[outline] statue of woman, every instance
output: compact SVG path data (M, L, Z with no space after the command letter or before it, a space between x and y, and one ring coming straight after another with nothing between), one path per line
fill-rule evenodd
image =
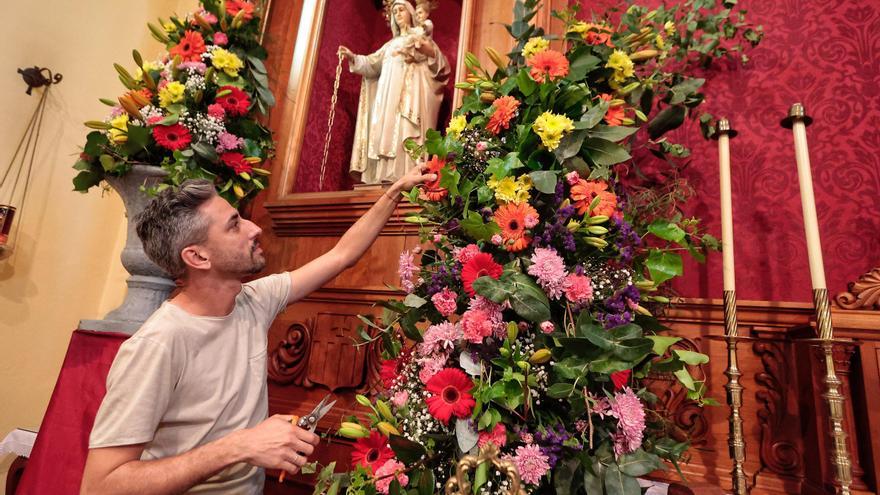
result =
M367 184L391 182L404 175L415 164L402 145L410 137L422 144L426 130L436 127L439 109L450 71L446 58L432 39L413 31L416 21L415 8L406 0L393 0L390 9L390 22L393 38L371 55L356 55L342 45L338 52L348 61L350 72L363 75L350 170L354 177ZM414 46L420 56L415 58L405 56L403 52L407 45ZM414 43L412 36L419 37Z

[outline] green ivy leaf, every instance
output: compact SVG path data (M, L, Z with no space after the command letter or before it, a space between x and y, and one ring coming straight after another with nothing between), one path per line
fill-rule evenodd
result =
M134 155L146 147L150 139L150 131L148 128L134 125L128 125L126 133L128 140L123 144L123 149L126 155Z
M573 384L569 383L560 382L552 385L547 389L547 395L552 398L559 399L564 399L569 397L573 393L574 389Z
M648 226L648 231L658 237L665 240L677 243L681 243L685 236L685 231L680 228L678 224L662 219L657 219Z
M680 360L688 365L695 366L708 363L709 361L709 356L698 352L688 351L687 350L675 349L673 352L677 355Z
M508 176L514 170L525 166L519 158L519 154L516 152L510 152L503 159L499 158L493 158L489 160L489 165L486 169L486 173L491 174L496 180L500 180Z
M652 350L653 353L661 356L665 354L670 346L676 343L682 339L679 337L675 337L656 335L650 335L645 338L651 339L654 343Z
M538 89L538 84L531 77L527 69L523 68L520 71L517 77L517 84L521 93L522 93L524 97L528 97L533 94L536 89Z
M116 162L113 157L107 154L103 154L99 156L99 161L104 171L107 172L114 170L117 166Z
M102 152L102 147L109 144L109 140L106 135L98 131L92 131L87 136L87 141L83 151L88 155L93 156L99 156Z
M408 307L413 308L418 308L424 306L428 301L420 297L415 294L408 294L404 300L404 304Z
M651 249L648 257L646 261L646 265L649 271L651 278L657 286L672 278L682 275L683 269L681 256L675 253L668 252L657 249Z
M693 379L687 370L683 368L675 371L673 373L682 385L686 387L688 390L695 391L696 387Z
M74 191L85 192L90 188L100 183L103 178L103 174L90 170L85 170L78 173L73 180Z
M489 240L495 234L500 233L501 229L494 221L487 222L483 222L482 217L479 213L473 212L469 212L466 218L459 223L464 233L475 240Z
M536 189L545 194L554 194L557 186L557 174L553 171L548 171L534 171L529 174Z

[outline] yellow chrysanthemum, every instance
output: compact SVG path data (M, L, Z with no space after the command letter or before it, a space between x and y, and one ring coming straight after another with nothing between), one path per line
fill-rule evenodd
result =
M655 44L658 49L661 50L665 49L665 40L662 35L663 34L658 34L655 39Z
M620 50L614 50L609 59L605 67L614 69L614 73L612 76L612 80L616 82L622 82L626 79L634 75L634 64L628 55L624 52Z
M110 120L109 123L112 127L108 132L111 141L117 144L123 143L127 141L127 125L129 121L129 117L127 113L124 113Z
M532 186L532 179L527 175L523 175L516 179L509 176L497 181L494 177L487 181L487 185L494 191L496 200L499 204L512 203L520 203L527 202L530 198L530 190Z
M243 68L243 62L233 53L219 47L212 52L212 65L216 68L221 70L231 77L238 77L238 71Z
M446 134L458 137L462 131L466 128L467 124L467 120L464 115L460 115L451 119L446 129Z
M170 21L166 21L164 22L163 23L163 28L168 34L175 32L177 29L176 25L172 22Z
M588 31L589 25L585 22L581 21L577 21L569 26L567 30L568 33L577 33L582 35Z
M185 91L185 85L176 81L174 81L169 83L159 90L159 100L160 106L166 108L172 104L180 102L183 100Z
M668 36L672 36L675 32L676 30L674 22L670 21L668 21L664 24L664 28Z
M526 43L522 51L523 56L527 59L536 54L544 51L548 49L550 44L549 41L541 37L531 37Z
M561 139L568 132L574 129L572 120L563 115L557 115L550 112L545 112L538 117L533 125L533 129L541 139L544 146L551 151L558 147Z
M148 61L143 63L143 68L137 67L135 71L135 80L140 82L143 78L143 74L146 70L148 72L155 71L159 71L163 69L162 65L156 62Z

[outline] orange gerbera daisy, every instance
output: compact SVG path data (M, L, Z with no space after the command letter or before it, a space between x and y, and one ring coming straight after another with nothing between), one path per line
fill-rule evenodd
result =
M185 62L201 62L201 56L206 50L204 39L199 32L186 30L179 43L170 49L169 53L172 57L176 56L180 56L181 60Z
M242 14L242 20L247 21L253 18L255 7L254 3L242 0L226 0L226 13L233 17L243 10L245 14Z
M590 216L611 216L615 211L617 207L617 199L615 194L608 190L608 184L603 181L587 181L583 179L579 179L577 183L571 188L571 197L579 214L583 214L587 212L591 204L596 197L600 197L600 201L592 211Z
M622 124L622 119L625 118L625 110L623 105L617 105L608 108L604 117L605 122L610 126L618 126ZM609 101L614 98L609 94L600 94L599 98L605 101Z
M538 215L537 211L527 203L509 203L499 207L494 216L494 221L498 224L501 229L502 244L505 249L511 252L517 252L526 248L532 240L526 230L526 218L532 215L536 218Z
M509 128L510 122L515 115L520 103L516 98L509 96L504 96L497 99L492 103L495 109L486 126L489 131L496 135L501 131Z
M550 81L565 77L569 72L569 62L565 55L558 51L548 49L538 53L529 58L527 62L530 68L530 75L535 81L543 83L549 77Z
M428 173L433 173L437 175L437 177L434 181L425 182L421 195L422 199L430 201L440 201L448 195L448 191L446 188L440 187L441 171L446 165L446 162L435 155L425 164L428 168Z

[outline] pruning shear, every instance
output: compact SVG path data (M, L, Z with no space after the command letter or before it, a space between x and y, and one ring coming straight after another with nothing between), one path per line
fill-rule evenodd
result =
M336 402L336 399L328 403L328 401L332 396L332 394L328 394L322 399L308 415L300 417L295 416L291 419L291 423L312 433L316 430L318 422L332 409ZM283 482L286 474L283 470L279 477L279 483Z

